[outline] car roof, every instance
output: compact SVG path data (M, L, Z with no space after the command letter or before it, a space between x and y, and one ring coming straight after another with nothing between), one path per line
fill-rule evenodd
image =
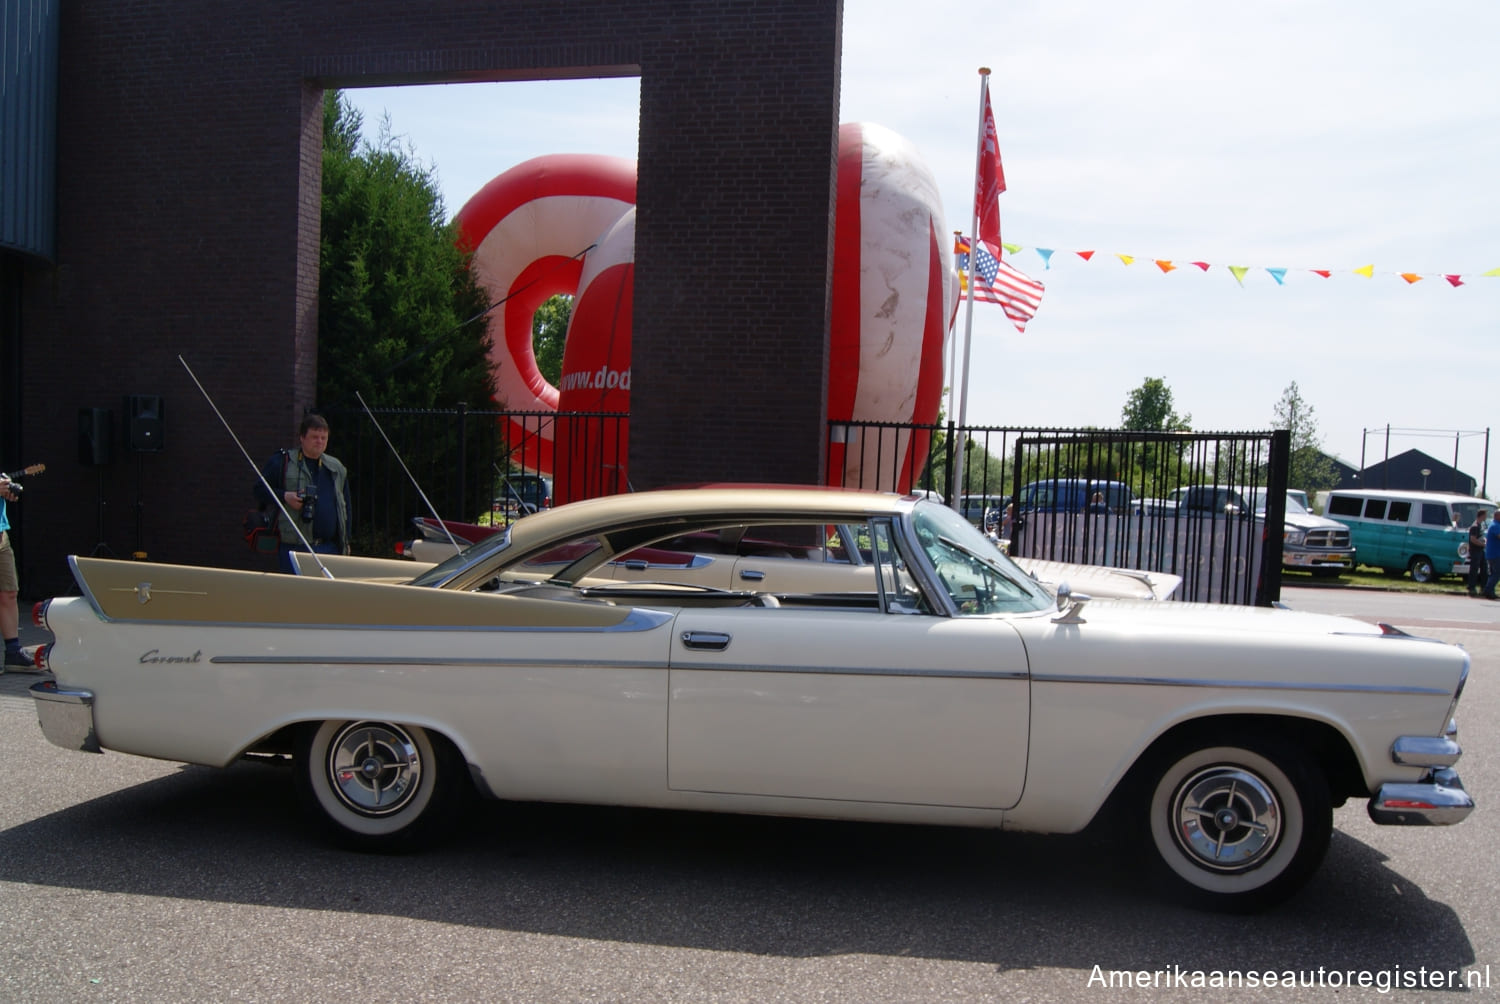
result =
M1415 498L1424 500L1475 503L1488 506L1495 504L1481 497L1437 491L1341 488L1330 491L1330 495L1350 495L1380 499L1396 499Z
M511 548L526 550L552 542L559 542L614 526L659 524L681 521L686 529L703 519L752 520L828 516L833 522L908 511L918 499L889 493L810 487L728 485L636 492L579 501L520 519L510 527Z

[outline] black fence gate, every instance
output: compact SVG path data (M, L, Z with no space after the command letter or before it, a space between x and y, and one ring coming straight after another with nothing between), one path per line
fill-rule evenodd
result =
M1159 433L1101 430L901 425L882 423L829 423L829 464L845 487L928 492L979 523L989 512L1015 555L1177 574L1184 579L1175 599L1268 605L1279 599L1290 434L1284 430L1237 433Z
M493 499L508 499L507 479L549 470L550 502L613 494L630 490L621 468L611 461L625 456L629 415L614 413L474 411L460 405L448 410L332 408L319 409L332 425L330 451L349 467L353 510L353 550L359 554L392 556L395 542L412 537L412 518L432 515L422 498L423 493L443 519L476 522L491 512ZM501 506L505 518L515 515L515 506Z

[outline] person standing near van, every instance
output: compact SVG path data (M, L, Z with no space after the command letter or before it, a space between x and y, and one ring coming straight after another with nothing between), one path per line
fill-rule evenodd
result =
M1486 547L1487 513L1486 509L1479 509L1472 524L1468 527L1468 544L1469 570L1466 581L1469 596L1476 596L1479 588L1486 583L1488 576L1488 569L1485 551Z
M1500 599L1495 592L1497 584L1500 580L1500 519L1491 521L1486 531L1484 555L1487 565L1488 572L1482 594L1484 598L1491 600Z

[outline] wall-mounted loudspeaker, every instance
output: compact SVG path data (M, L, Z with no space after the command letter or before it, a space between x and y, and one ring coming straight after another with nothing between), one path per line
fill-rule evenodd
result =
M125 437L127 448L133 452L157 452L163 449L164 423L163 398L155 395L127 395L124 400L126 430Z
M87 466L105 466L111 463L113 436L113 411L105 408L80 408L78 414L78 456L80 464Z

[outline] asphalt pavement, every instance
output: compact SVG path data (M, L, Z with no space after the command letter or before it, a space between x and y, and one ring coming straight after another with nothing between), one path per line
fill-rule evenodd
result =
M322 845L300 821L286 768L250 763L223 770L60 750L41 738L26 689L37 677L0 676L0 1001L770 1001L1195 1000L1433 1000L1454 973L1486 1000L1500 987L1500 837L1494 808L1500 798L1500 602L1360 590L1288 589L1287 605L1381 621L1467 647L1475 664L1460 712L1461 774L1480 807L1459 827L1421 829L1374 826L1360 801L1338 809L1330 854L1307 888L1284 906L1251 918L1203 914L1162 903L1122 857L1114 834L1054 837L926 827L881 826L548 805L485 805L451 844L432 853L395 857L343 853Z

